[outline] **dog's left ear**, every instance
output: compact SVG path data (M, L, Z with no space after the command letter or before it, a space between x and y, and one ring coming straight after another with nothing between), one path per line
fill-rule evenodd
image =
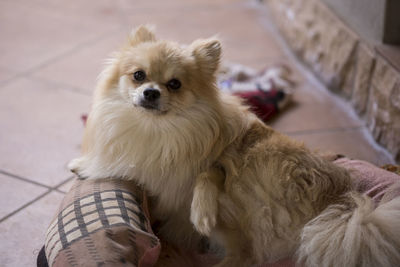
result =
M156 40L155 34L153 33L154 27L152 26L146 25L142 25L137 28L133 30L132 31L129 36L128 40L130 45L133 46L143 42L151 42Z
M192 50L192 55L194 56L197 63L203 72L209 75L213 75L216 71L218 69L221 55L221 45L220 41L214 38L208 39L202 39L194 41L190 46Z

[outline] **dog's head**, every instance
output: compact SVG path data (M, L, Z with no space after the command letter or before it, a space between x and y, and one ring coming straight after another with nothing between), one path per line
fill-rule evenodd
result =
M142 26L132 32L125 47L118 53L114 62L118 70L113 74L119 76L112 79L118 86L109 86L108 90L118 90L122 97L131 104L133 108L139 111L158 116L165 114L178 114L200 101L204 102L214 98L216 93L215 82L215 73L218 67L221 53L221 46L219 41L215 39L206 39L198 40L189 45L184 47L173 42L158 40L148 27Z

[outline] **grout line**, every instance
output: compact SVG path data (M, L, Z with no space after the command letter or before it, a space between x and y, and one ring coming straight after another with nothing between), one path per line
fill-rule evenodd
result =
M39 186L46 188L50 190L54 188L53 187L37 182L21 176L11 173L8 172L0 169L0 173L4 175L18 179L23 181L26 182Z
M63 82L58 82L51 80L50 80L31 75L33 74L28 74L27 77L28 78L34 81L35 81L48 85L57 87L59 89L71 92L76 93L80 95L89 96L91 97L92 96L92 92L86 92L88 91L81 87L80 87L70 84Z
M59 187L63 185L75 177L75 175L72 175L67 178L54 186L50 186L37 182L21 176L5 171L0 169L0 174L1 174L26 182L39 186L43 187L50 190L54 190L58 192L63 193L65 194L66 192L59 190Z
M59 189L59 187L60 187L72 180L77 176L74 175L72 175L65 180L54 187L53 189L61 193L65 194L68 192L65 192Z
M110 30L105 33L99 34L99 35L88 40L86 40L58 54L53 57L46 60L24 71L20 72L12 77L1 82L0 83L0 87L3 87L16 80L25 76L31 77L31 74L58 61L63 58L76 52L91 44L102 40L109 37L110 35L117 34L117 32L121 31L123 27L119 26L112 30Z
M12 212L1 218L0 219L0 223L1 223L17 213L35 202L38 200L39 200L54 190L50 189L48 191L42 194L25 204L20 207Z
M65 195L67 193L59 189L59 187L65 184L71 180L76 176L72 175L67 178L63 181L59 183L52 187L41 184L13 174L0 170L0 173L25 181L38 185L42 186L47 188L48 190L42 194L31 200L20 207L1 218L0 219L0 223L1 223L19 212L47 195L52 192L57 192Z

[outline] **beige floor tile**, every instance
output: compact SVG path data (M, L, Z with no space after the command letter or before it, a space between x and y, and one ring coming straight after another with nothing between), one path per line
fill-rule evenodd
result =
M318 132L306 134L289 135L296 139L304 142L309 148L323 152L329 152L342 154L350 158L365 160L380 165L381 165L393 162L389 155L381 149L376 148L372 146L368 137L367 136L368 134L366 129L361 129L342 131L322 132Z
M62 9L57 12L51 12L47 8L35 6L26 1L22 4L12 1L0 1L0 25L4 25L0 29L1 38L0 47L0 66L9 68L18 71L26 71L45 63L69 52L71 49L110 31L116 27L115 25L102 25L99 28L97 23L90 21L74 19L62 14Z
M87 94L92 95L96 82L96 78L104 67L104 63L111 53L121 46L122 42L125 41L126 33L119 30L118 32L111 34L100 41L84 47L78 51L49 65L39 69L31 74L32 77L72 86L82 90Z
M81 114L88 111L90 103L90 97L65 90L42 83L28 79L20 79L0 89L0 119L2 126L7 131L0 131L0 155L0 169L22 176L46 185L54 186L72 175L66 167L67 162L79 154L79 146L83 130L83 126L80 118Z
M36 259L39 251L44 244L46 230L58 207L64 195L53 191L13 216L4 221L0 225L0 236L1 240L0 245L0 252L1 266L7 267L28 266L36 266Z
M21 207L34 199L48 190L47 188L35 185L0 173L0 179L1 183L0 192L0 219Z

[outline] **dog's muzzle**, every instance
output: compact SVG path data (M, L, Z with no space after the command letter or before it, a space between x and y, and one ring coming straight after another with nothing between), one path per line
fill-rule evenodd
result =
M161 94L159 90L157 89L151 88L147 88L143 91L142 96L140 102L140 106L141 106L147 109L158 109L159 107L159 101Z

